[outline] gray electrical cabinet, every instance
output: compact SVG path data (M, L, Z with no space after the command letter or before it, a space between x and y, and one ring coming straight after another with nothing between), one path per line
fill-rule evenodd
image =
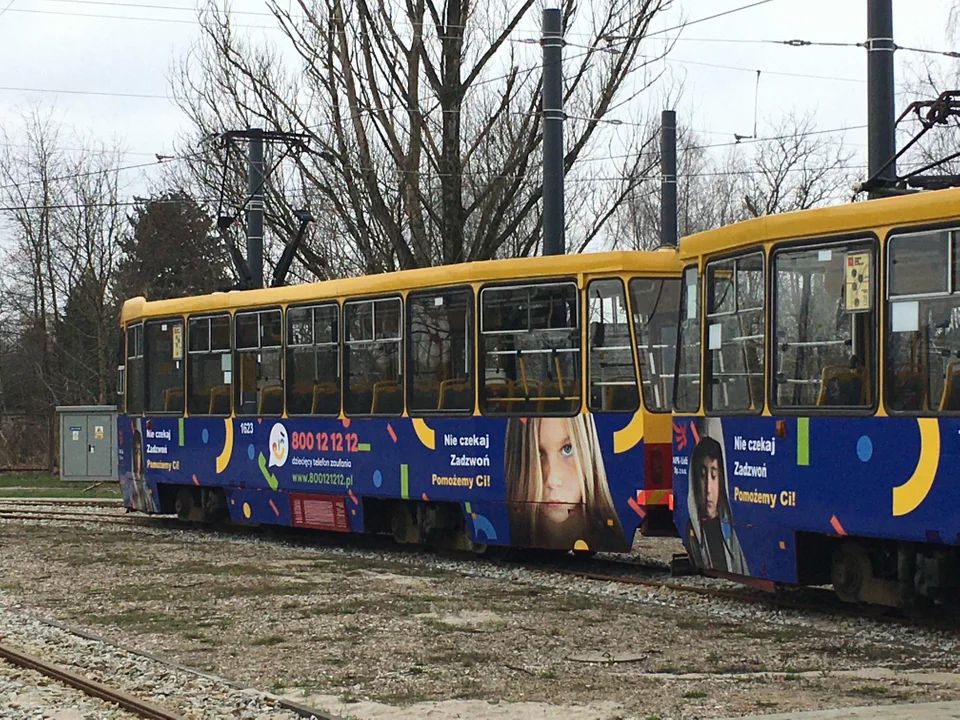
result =
M60 478L64 481L116 481L118 477L117 422L116 406L99 406L60 406L56 407L60 420Z

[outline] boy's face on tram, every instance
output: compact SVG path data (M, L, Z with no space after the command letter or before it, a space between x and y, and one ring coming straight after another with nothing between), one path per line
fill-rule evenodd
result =
M717 517L719 496L719 460L705 456L697 469L699 474L699 481L698 485L699 495L698 500L703 516L708 519L713 519Z
M543 418L539 425L539 451L543 485L543 512L547 519L555 523L560 523L566 520L582 501L581 483L573 445L565 421L558 418Z

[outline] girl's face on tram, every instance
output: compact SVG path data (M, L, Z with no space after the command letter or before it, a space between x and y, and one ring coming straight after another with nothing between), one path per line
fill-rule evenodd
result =
M543 486L543 503L541 507L546 518L555 523L562 523L575 511L582 500L581 480L574 448L565 419L559 418L543 418L539 424L539 452Z
M701 478L700 485L702 496L701 506L705 517L709 519L717 518L719 495L719 462L716 458L704 457L700 468Z

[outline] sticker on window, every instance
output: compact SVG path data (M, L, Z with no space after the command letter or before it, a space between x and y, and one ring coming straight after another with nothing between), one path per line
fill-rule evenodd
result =
M891 308L891 328L892 332L917 332L919 329L919 301L906 301L902 302L892 303Z
M865 312L870 310L870 252L851 253L846 256L845 271L845 311L850 312Z
M717 350L721 349L721 324L717 323L709 326L708 337L708 350Z

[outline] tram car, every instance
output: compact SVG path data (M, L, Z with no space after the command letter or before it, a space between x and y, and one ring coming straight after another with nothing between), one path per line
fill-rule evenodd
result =
M431 542L481 552L493 545L585 552L629 550L637 529L672 531L670 417L680 276L675 249L488 261L276 288L220 293L162 301L130 300L122 308L123 352L119 471L125 506L148 513L176 513L183 518L283 525L332 531L390 533L400 542Z
M772 589L779 583L831 584L842 600L895 606L956 598L960 578L957 545L960 540L960 485L957 481L960 436L960 190L949 189L761 218L683 238L678 246L683 269L672 441L675 524L695 568Z

